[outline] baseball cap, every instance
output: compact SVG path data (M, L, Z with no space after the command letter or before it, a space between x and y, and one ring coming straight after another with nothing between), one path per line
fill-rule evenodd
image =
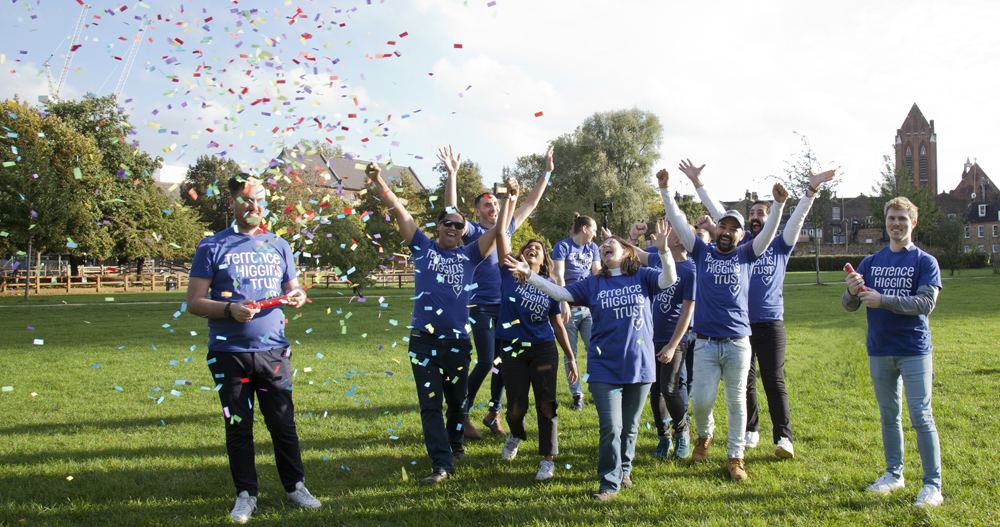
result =
M721 220L725 218L731 218L737 221L740 229L745 230L744 219L740 212L733 210L727 210L719 219L719 223L721 223Z

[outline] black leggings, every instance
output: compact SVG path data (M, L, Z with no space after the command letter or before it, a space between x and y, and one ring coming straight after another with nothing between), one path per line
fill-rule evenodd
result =
M558 352L555 341L536 343L526 347L519 344L497 338L496 347L502 354L501 368L507 395L507 405L506 418L510 432L513 436L523 440L527 438L524 422L524 418L529 404L529 385L534 393L539 432L539 455L544 456L553 456L558 454L558 425L556 393L556 387L558 375Z
M665 423L668 414L672 422L673 436L688 432L687 408L689 380L685 363L690 340L679 343L670 362L664 364L657 361L656 379L650 390L650 401L659 437L668 437ZM666 344L657 342L654 347L657 354Z

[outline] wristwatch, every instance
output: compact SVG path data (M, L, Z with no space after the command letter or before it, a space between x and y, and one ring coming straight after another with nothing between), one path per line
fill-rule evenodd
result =
M233 316L231 312L231 308L232 302L228 302L225 307L224 312L225 317L228 318L233 318Z

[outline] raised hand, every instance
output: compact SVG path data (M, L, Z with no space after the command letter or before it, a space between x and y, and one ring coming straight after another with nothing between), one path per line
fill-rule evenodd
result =
M641 236L645 235L648 229L646 223L642 222L637 222L632 226L629 238L637 242Z
M529 277L531 273L531 269L528 263L524 259L523 254L520 260L516 259L510 254L507 254L504 264L513 270L517 278L525 278Z
M553 154L554 150L554 146L550 146L547 152L546 157L546 171L551 173L554 169Z
M385 185L384 181L382 181L380 175L381 169L376 162L372 162L366 167L365 172L371 179L373 183L378 184Z
M789 193L782 183L778 182L773 185L772 194L774 199L780 203L785 203L789 196Z
M602 241L602 242L613 236L613 234L606 227L602 226L601 225L599 234Z
M666 244L667 237L671 228L670 224L663 220L658 220L656 226L656 234L652 236L656 247L660 253L667 253L667 248Z
M511 177L507 177L505 180L505 186L507 187L509 195L516 198L519 194L519 183L515 178Z
M714 232L716 226L710 215L703 215L696 220L695 227L699 229L704 229L710 232Z
M459 163L461 159L461 154L459 153L457 157L453 154L453 150L451 144L446 148L439 148L438 158L444 165L447 171L451 174L455 174L459 167Z
M660 169L656 175L657 179L659 188L667 188L669 179L668 171L665 169Z
M695 167L691 161L689 159L680 161L679 169L695 184L696 188L701 186L700 177L701 172L706 165L704 164L700 167Z
M821 184L825 182L829 181L833 179L835 175L835 170L828 170L819 174L814 174L810 169L809 173L810 187L818 190Z

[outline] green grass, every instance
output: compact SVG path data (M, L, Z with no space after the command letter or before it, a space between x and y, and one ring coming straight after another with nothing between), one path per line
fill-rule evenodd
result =
M945 506L921 512L910 506L919 488L920 467L913 431L905 425L907 489L886 497L862 492L884 469L876 405L868 377L863 313L845 313L840 306L841 285L789 287L786 291L788 338L787 370L797 459L779 462L766 443L746 453L750 481L738 485L727 480L723 445L713 446L708 463L662 462L651 457L657 441L648 404L643 415L633 477L636 485L608 504L592 503L587 496L596 486L597 419L592 405L570 413L566 384L560 382L560 452L555 479L541 486L532 481L538 463L535 418L529 415L529 438L515 462L500 461L501 437L467 443L469 457L459 464L457 477L433 489L416 484L429 470L403 336L412 305L412 289L367 290L367 303L350 302L350 291L313 289L312 301L285 330L294 346L296 416L309 489L325 503L319 511L298 510L284 498L264 423L257 424L257 460L261 491L253 525L641 524L712 525L1000 525L997 456L1000 451L996 353L1000 346L1000 277L985 273L947 280L931 322L935 346L935 411L943 452ZM199 389L213 384L205 362L207 326L187 313L174 320L184 293L86 295L0 298L0 385L15 388L0 395L0 525L201 525L223 524L234 500L217 393ZM716 406L717 437L725 437L725 413L721 393ZM761 408L763 429L770 430L765 406ZM831 273L831 281L843 280L843 273ZM356 384L355 397L345 395Z

